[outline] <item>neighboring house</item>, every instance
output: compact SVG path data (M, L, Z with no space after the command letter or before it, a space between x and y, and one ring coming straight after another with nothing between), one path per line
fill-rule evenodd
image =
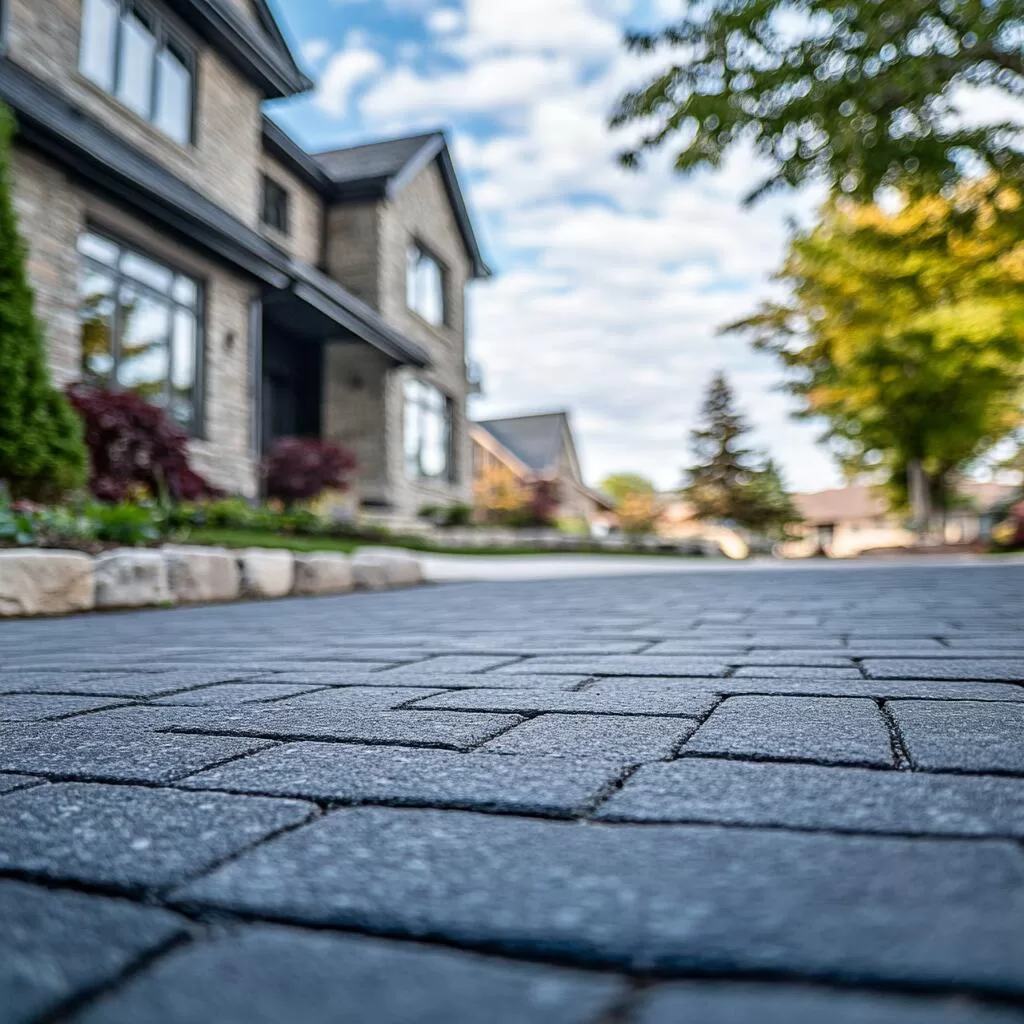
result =
M570 421L567 412L552 413L482 421L472 425L474 496L477 507L492 507L498 491L505 493L516 487L526 492L539 481L555 484L558 503L557 516L561 519L582 521L592 527L605 519L614 509L614 502L606 496L588 487L583 479Z
M14 110L20 127L14 157L15 203L30 251L29 270L57 384L78 380L136 390L162 407L191 435L195 465L221 488L251 496L257 490L259 458L277 436L318 436L348 445L360 460L359 494L366 505L408 515L424 502L468 501L471 489L463 292L470 281L488 275L442 132L310 155L263 115L264 102L301 93L312 85L296 64L264 0L0 0L0 97Z
M794 494L793 500L804 521L792 531L801 535L801 539L786 546L786 552L795 555L821 552L837 557L852 557L869 550L908 547L916 543L916 535L906 528L906 516L891 511L882 490L866 484L855 484L846 487L807 494ZM991 509L1014 494L1015 488L1002 484L966 480L957 484L960 504L946 513L942 540L948 544L968 544L987 537L992 525Z

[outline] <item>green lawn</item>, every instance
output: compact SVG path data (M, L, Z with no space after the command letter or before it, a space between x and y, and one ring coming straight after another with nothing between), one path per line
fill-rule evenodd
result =
M218 528L194 528L175 538L176 542L223 547L234 549L253 547L278 548L296 552L333 551L349 553L358 548L377 546L399 547L440 554L477 555L547 555L568 554L655 555L681 557L696 557L661 551L602 550L596 549L573 552L548 548L528 547L456 547L439 545L413 538L394 537L380 542L351 540L326 537L290 536L267 531Z

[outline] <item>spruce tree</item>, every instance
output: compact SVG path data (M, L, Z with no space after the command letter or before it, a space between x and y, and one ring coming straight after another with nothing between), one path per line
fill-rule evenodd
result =
M685 496L695 506L698 517L713 520L739 520L743 509L743 493L752 476L753 453L740 445L750 428L736 409L733 392L724 374L719 372L713 378L706 393L701 412L702 425L691 432L691 446L695 462L687 471Z
M732 521L747 528L770 534L780 533L785 525L799 518L786 491L778 468L773 460L742 444L750 428L735 407L734 394L724 374L719 371L709 386L701 411L702 425L691 432L691 442L695 463L688 469L684 492L700 519Z
M84 482L87 463L80 422L63 395L53 387L49 373L42 331L34 313L34 297L26 272L26 247L20 235L11 194L11 148L14 126L10 112L0 103L0 481L5 482L13 498L56 499Z

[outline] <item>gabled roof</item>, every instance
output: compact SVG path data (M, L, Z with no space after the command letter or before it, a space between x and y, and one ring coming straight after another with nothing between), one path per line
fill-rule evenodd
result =
M479 421L478 426L485 430L527 467L537 473L548 473L558 468L558 461L567 437L572 445L572 436L568 415L565 411L543 414Z
M282 98L304 92L312 88L314 84L299 67L266 0L252 0L255 19L250 18L230 0L166 0L181 18L193 26L269 99Z
M314 158L332 182L332 197L339 201L366 199L394 198L423 170L433 162L437 161L463 242L472 262L474 277L487 278L491 272L484 259L455 169L444 131L433 131L423 134L386 140L315 154Z

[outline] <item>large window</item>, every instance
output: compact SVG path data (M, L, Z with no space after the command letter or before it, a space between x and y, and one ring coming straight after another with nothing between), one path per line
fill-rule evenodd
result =
M79 311L83 381L94 386L132 390L166 411L174 421L190 432L199 432L199 376L201 345L200 317L202 293L197 281L99 235L88 233L80 237Z
M405 384L404 445L406 472L409 479L442 482L452 482L454 478L452 403L440 390L422 381L410 380Z
M289 192L282 186L268 175L262 175L262 205L261 219L265 225L282 234L288 234L290 227Z
M437 259L416 243L409 246L407 257L407 307L432 325L441 326L446 322L445 282L445 270Z
M83 0L80 60L80 71L98 86L179 143L186 144L192 140L195 56L191 49L156 11L136 0Z

